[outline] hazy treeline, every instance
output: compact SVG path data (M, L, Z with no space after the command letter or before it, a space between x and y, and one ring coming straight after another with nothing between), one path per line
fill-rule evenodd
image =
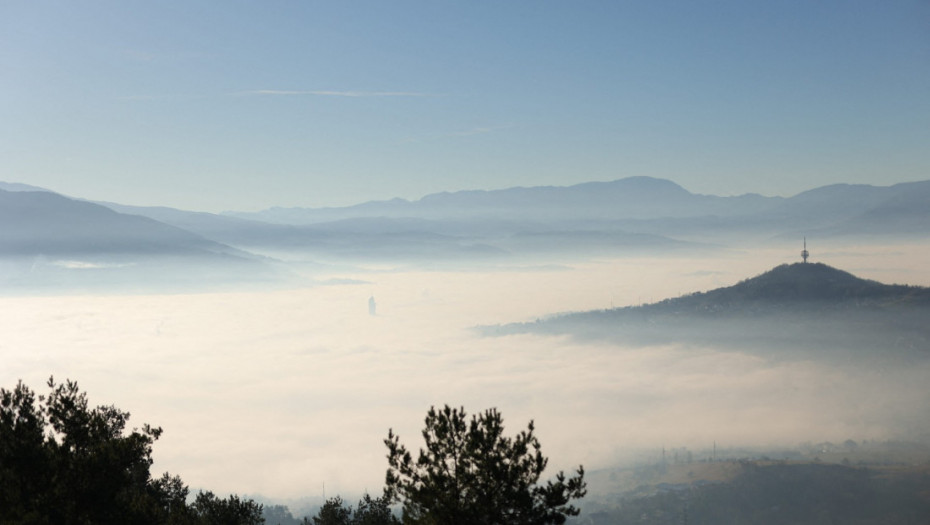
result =
M310 516L295 518L285 505L265 505L232 494L224 499L206 490L193 495L178 475L151 476L152 446L163 430L146 425L127 433L129 414L111 405L92 408L74 381L48 381L49 394L39 396L20 382L13 390L0 389L0 524L40 524L127 523L180 525L221 524L334 525L390 525L422 523L457 523L560 524L579 513L569 502L586 494L583 468L569 480L560 471L552 481L537 483L547 463L534 436L532 423L514 438L504 436L501 415L493 409L468 419L461 409L429 410L423 435L427 443L415 460L392 432L388 432L389 466L385 491L380 497L364 496L354 507L339 497L330 498ZM839 521L856 524L920 523L930 512L930 466L891 460L895 453L911 459L914 451L900 444L866 444L848 440L841 444L822 443L801 445L798 453L853 457L838 464L821 463L819 456L811 460L698 460L687 448L663 450L661 463L634 471L637 490L612 492L586 504L574 524L627 523L795 523L800 525Z
M731 480L724 482L691 482L659 485L652 495L625 498L618 495L611 503L586 506L586 512L579 522L593 525L647 523L658 525L740 523L748 525L782 523L809 525L824 523L843 523L863 525L896 523L901 524L921 524L930 513L930 471L927 467L895 470L858 468L849 466L811 463L796 464L741 461L738 465L740 473Z
M262 511L262 517L267 525L399 525L400 521L392 510L390 497L386 494L375 499L366 493L355 507L338 496L326 500L324 504L314 511L312 517L306 516L299 518L294 517L289 508L283 505L266 505Z

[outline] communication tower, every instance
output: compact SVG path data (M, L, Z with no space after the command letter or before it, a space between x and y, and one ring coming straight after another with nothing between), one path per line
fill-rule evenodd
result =
M809 252L806 247L806 235L804 238L804 242L803 249L801 252L802 262L806 264L809 256Z

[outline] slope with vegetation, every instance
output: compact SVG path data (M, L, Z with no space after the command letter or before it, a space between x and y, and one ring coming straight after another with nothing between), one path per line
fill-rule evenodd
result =
M880 350L898 349L930 352L930 288L902 285L890 285L859 278L847 272L820 263L798 263L779 267L731 286L669 299L646 305L564 314L532 322L480 328L487 335L530 332L568 334L583 338L609 339L632 344L652 344L677 342L746 348L774 347L791 348L800 345L835 349Z
M703 483L696 481L680 484L662 484L650 495L618 498L613 502L591 509L579 523L587 525L611 524L616 525L648 523L658 525L739 523L748 525L841 523L861 525L922 524L930 514L930 469L926 466L898 468L866 468L813 462L797 463L746 460L737 462L714 463L709 465L728 465L734 470L734 475L728 480Z

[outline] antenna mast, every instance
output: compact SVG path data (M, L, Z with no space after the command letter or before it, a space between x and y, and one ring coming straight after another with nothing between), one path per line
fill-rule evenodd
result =
M807 264L807 260L809 256L809 253L806 247L806 235L804 238L804 242L803 249L801 252L802 262Z

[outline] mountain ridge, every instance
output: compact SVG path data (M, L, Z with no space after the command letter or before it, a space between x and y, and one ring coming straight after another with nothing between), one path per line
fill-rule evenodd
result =
M196 253L233 253L233 249L179 228L143 216L122 214L109 208L88 202L71 199L52 192L42 191L25 191L11 192L0 189L0 221L6 226L0 234L0 252L9 255L37 255L135 252L169 254Z
M0 292L5 293L35 293L113 290L126 291L207 289L234 283L272 282L282 276L278 269L261 257L144 216L120 213L102 205L70 198L48 191L0 191Z
M430 194L416 201L397 199L369 202L341 208L277 208L249 214L215 214L162 207L143 207L94 202L124 215L110 217L125 224L128 216L142 216L185 231L186 244L218 243L209 250L250 252L328 260L370 260L420 262L448 261L460 258L498 260L502 257L578 257L701 252L742 243L779 242L804 236L821 238L898 237L908 240L930 237L930 180L884 186L837 184L812 189L789 198L756 195L722 196L694 194L671 180L648 177L629 177L605 182L595 181L566 186L517 187L500 190L470 190ZM59 235L79 222L25 232L14 216L5 217L8 252L12 236L19 234L18 242L71 244L69 250L114 250L114 242L102 235L111 226L102 225L96 238L85 234L81 242ZM29 192L35 188L14 183L0 183L0 187ZM146 242L121 232L123 246Z
M429 218L474 216L495 213L502 218L548 218L565 208L571 210L576 217L613 218L681 216L714 213L733 214L757 210L767 202L770 206L781 201L782 197L766 197L752 193L729 197L694 194L671 180L639 176L607 181L594 181L565 186L546 186L514 187L492 190L465 190L433 193L415 200L397 199L371 201L344 207L309 208L305 207L275 207L257 212L243 212L227 211L223 215L276 223L307 224L315 222L325 222L357 217L417 217Z
M810 189L790 197L773 197L750 193L733 196L723 196L696 194L669 180L646 177L628 177L606 182L589 182L566 186L515 187L496 190L470 190L434 193L413 201L402 199L374 201L339 208L272 208L257 212L224 212L224 215L279 224L309 225L361 218L415 218L437 221L520 221L553 225L566 222L586 222L597 228L625 229L630 233L650 233L682 240L681 235L697 241L701 236L762 234L770 236L816 234L823 236L883 235L928 236L930 231L925 225L930 223L930 181L905 182L887 186L856 184L836 184Z

